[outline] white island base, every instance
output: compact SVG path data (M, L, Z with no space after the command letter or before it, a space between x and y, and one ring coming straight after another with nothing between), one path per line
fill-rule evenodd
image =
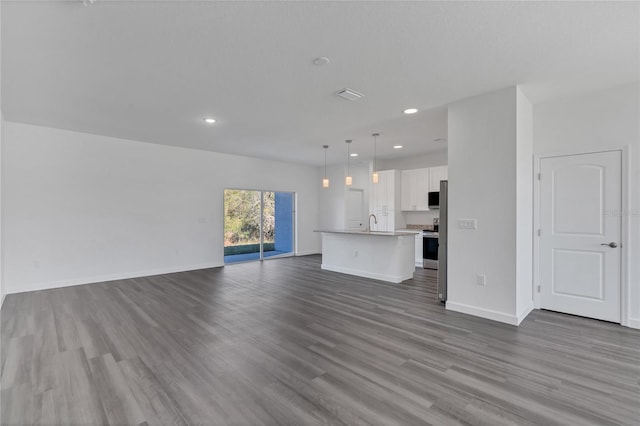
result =
M415 234L406 232L379 232L345 231L322 231L322 269L353 275L397 283L413 278L415 267L414 263L415 251Z

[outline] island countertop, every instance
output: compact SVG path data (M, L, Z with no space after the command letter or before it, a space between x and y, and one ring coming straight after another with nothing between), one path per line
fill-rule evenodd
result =
M395 231L391 232L377 231L351 230L329 229L321 229L319 230L314 230L314 232L324 233L345 234L359 235L363 235L395 237L402 236L413 236L420 232L418 231L414 232L410 231Z

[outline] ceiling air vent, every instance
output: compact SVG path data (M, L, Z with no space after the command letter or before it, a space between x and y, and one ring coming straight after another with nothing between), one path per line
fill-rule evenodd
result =
M354 90L347 88L345 88L335 93L339 96L348 100L352 101L357 100L363 97L365 95Z

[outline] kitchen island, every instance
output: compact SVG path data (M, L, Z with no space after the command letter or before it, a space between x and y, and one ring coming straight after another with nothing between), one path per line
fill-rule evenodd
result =
M318 230L322 235L322 269L396 283L412 278L414 273L415 243L415 232L384 232L348 230Z

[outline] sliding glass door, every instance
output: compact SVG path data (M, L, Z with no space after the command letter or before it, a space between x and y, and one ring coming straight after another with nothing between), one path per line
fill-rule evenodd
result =
M232 263L263 259L269 257L291 255L293 251L294 233L294 193L269 191L226 189L224 193L224 255L225 263Z

